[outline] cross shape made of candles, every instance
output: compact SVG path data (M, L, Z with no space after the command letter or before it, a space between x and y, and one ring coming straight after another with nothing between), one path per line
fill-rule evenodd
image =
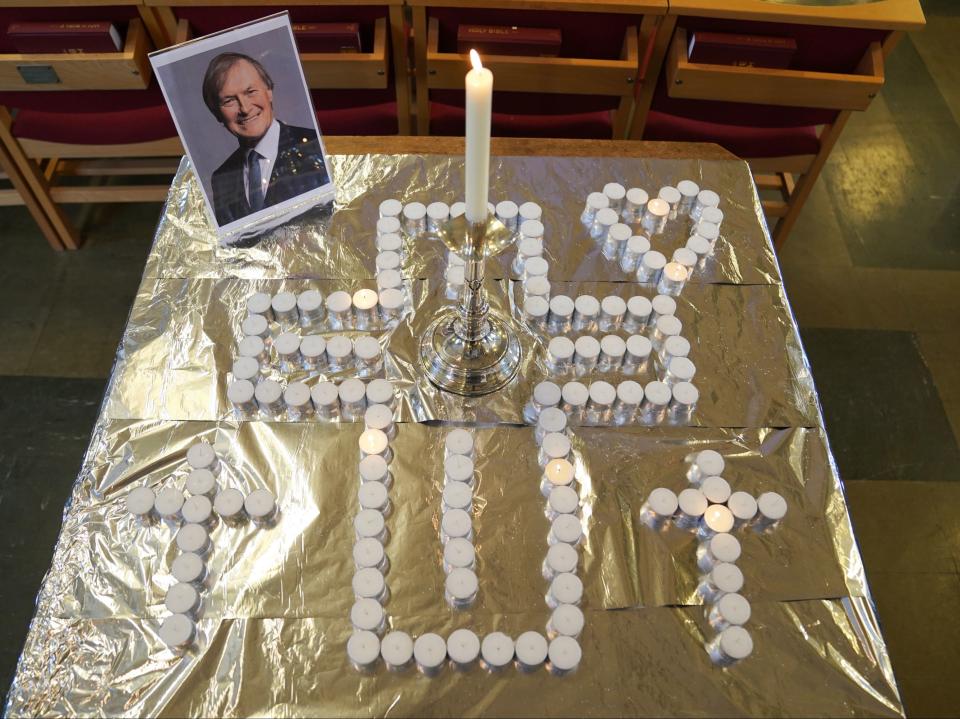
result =
M705 643L705 648L713 662L726 667L752 654L753 640L744 626L750 618L751 610L748 600L742 596L743 574L735 563L740 556L741 546L733 532L749 526L758 531L766 531L775 528L786 514L787 506L785 499L776 492L762 493L756 498L744 491L732 492L729 483L721 476L725 463L722 456L714 450L704 450L692 456L686 479L692 484L678 494L664 487L655 488L641 507L639 520L653 530L659 530L671 521L677 527L696 532L698 536L697 563L702 573L697 591L707 605L707 620L716 634Z

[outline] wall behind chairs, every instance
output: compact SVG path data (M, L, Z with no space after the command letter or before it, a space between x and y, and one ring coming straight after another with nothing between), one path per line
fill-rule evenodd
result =
M273 101L275 117L284 123L313 129L316 121L306 88L301 82L296 49L284 27L183 59L160 68L156 73L162 78L172 110L177 115L181 132L185 134L189 151L197 173L208 196L212 198L211 175L238 147L237 139L216 120L203 101L202 84L207 67L214 57L224 52L239 52L255 58L263 65L274 81Z

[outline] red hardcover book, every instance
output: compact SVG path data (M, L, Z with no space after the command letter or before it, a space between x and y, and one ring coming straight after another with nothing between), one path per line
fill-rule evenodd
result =
M359 53L361 49L359 23L293 23L292 28L300 51L306 53Z
M555 57L559 54L562 38L560 29L536 28L529 28L513 26L497 26L459 25L457 35L458 52L467 53L472 48L481 53L505 55L515 55Z
M104 53L122 51L123 42L115 25L107 21L70 21L66 22L14 22L7 27L7 34L17 52L24 54L47 53Z
M793 38L784 37L708 32L694 32L690 38L688 50L689 61L693 63L786 69L790 67L798 45Z

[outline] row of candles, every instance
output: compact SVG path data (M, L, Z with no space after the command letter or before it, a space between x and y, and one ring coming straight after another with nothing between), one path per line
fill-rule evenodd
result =
M145 486L135 488L126 495L126 507L129 513L145 525L153 525L158 519L176 528L175 543L180 553L172 563L171 573L176 582L166 591L165 607L169 613L159 627L159 638L171 649L181 651L190 646L196 637L196 622L202 607L201 592L209 586L206 559L212 547L209 533L218 518L229 526L237 526L250 519L258 526L273 526L278 516L276 497L266 489L255 490L244 496L238 489L217 487L221 464L212 446L206 442L197 442L187 450L187 462L191 469L184 485L189 498L177 487L167 487L157 493Z
M621 331L635 333L647 330L654 332L658 330L658 321L665 316L676 317L677 301L669 295L659 294L651 300L642 295L635 295L625 300L617 295L609 295L600 300L591 295L579 295L575 299L563 294L549 296L549 285L545 296L533 295L529 283L524 282L523 287L524 296L523 315L529 325L555 335L568 335L572 332L594 333L598 332L611 333ZM671 333L670 329L677 323L673 320L667 320L660 331L666 336L679 334L679 330Z
M245 336L257 336L266 339L272 334L270 323L276 323L282 331L300 328L324 331L360 330L365 331L380 329L400 319L405 311L406 295L402 281L397 273L396 282L390 276L378 277L378 290L364 288L351 293L342 290L333 292L325 298L319 290L312 289L296 294L285 290L274 295L264 292L256 292L246 300L247 315L241 324Z
M247 387L241 384L250 380L236 380L228 386L228 397L237 413L245 417L253 416L257 411L274 418L286 416L290 420L296 421L316 418L323 421L335 421L356 422L364 418L369 410L378 405L394 406L395 386L390 380L378 378L365 382L359 378L351 377L340 382L320 381L312 387L301 381L289 381L284 389L277 381L265 379L260 381L252 394L252 401ZM269 389L269 395L260 389L265 386ZM239 383L240 393L236 389ZM389 416L392 422L392 411Z
M654 488L640 510L640 521L652 529L662 530L669 525L697 533L699 542L696 554L698 566L702 573L697 591L707 605L707 621L715 633L704 645L713 662L724 667L746 658L753 650L753 639L744 627L750 617L750 604L740 593L744 582L743 573L735 563L741 555L741 544L731 532L750 526L758 531L765 532L777 527L787 512L787 502L776 492L764 492L756 499L748 493L732 490L728 481L721 476L726 466L722 455L713 450L703 450L691 456L687 476L690 486L677 494L665 487Z

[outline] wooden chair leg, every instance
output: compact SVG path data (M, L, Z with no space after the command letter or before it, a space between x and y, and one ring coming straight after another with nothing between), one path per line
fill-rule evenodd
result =
M78 249L80 245L79 237L75 229L51 196L50 187L35 162L28 157L12 133L12 118L6 107L0 107L0 143L3 147L4 154L13 165L7 171L11 177L18 176L28 192L21 194L29 208L32 202L46 218L46 223L41 225L41 229L47 237L46 225L52 228L57 238L57 249Z
M33 194L13 159L2 144L0 144L0 164L23 203L27 208L44 237L54 250L61 251L65 249L56 228L52 224Z
M393 4L390 9L391 44L394 82L397 100L398 124L398 135L411 135L411 88L406 27L404 19L404 8Z
M422 6L416 6L412 8L414 27L414 32L416 91L417 135L429 135L430 120L429 113L429 96L427 58L427 27L426 8Z
M640 66L642 73L638 73L636 84L636 100L628 138L638 140L642 139L645 126L662 66L667 54L677 19L675 15L656 16L646 15L641 23L639 40Z

